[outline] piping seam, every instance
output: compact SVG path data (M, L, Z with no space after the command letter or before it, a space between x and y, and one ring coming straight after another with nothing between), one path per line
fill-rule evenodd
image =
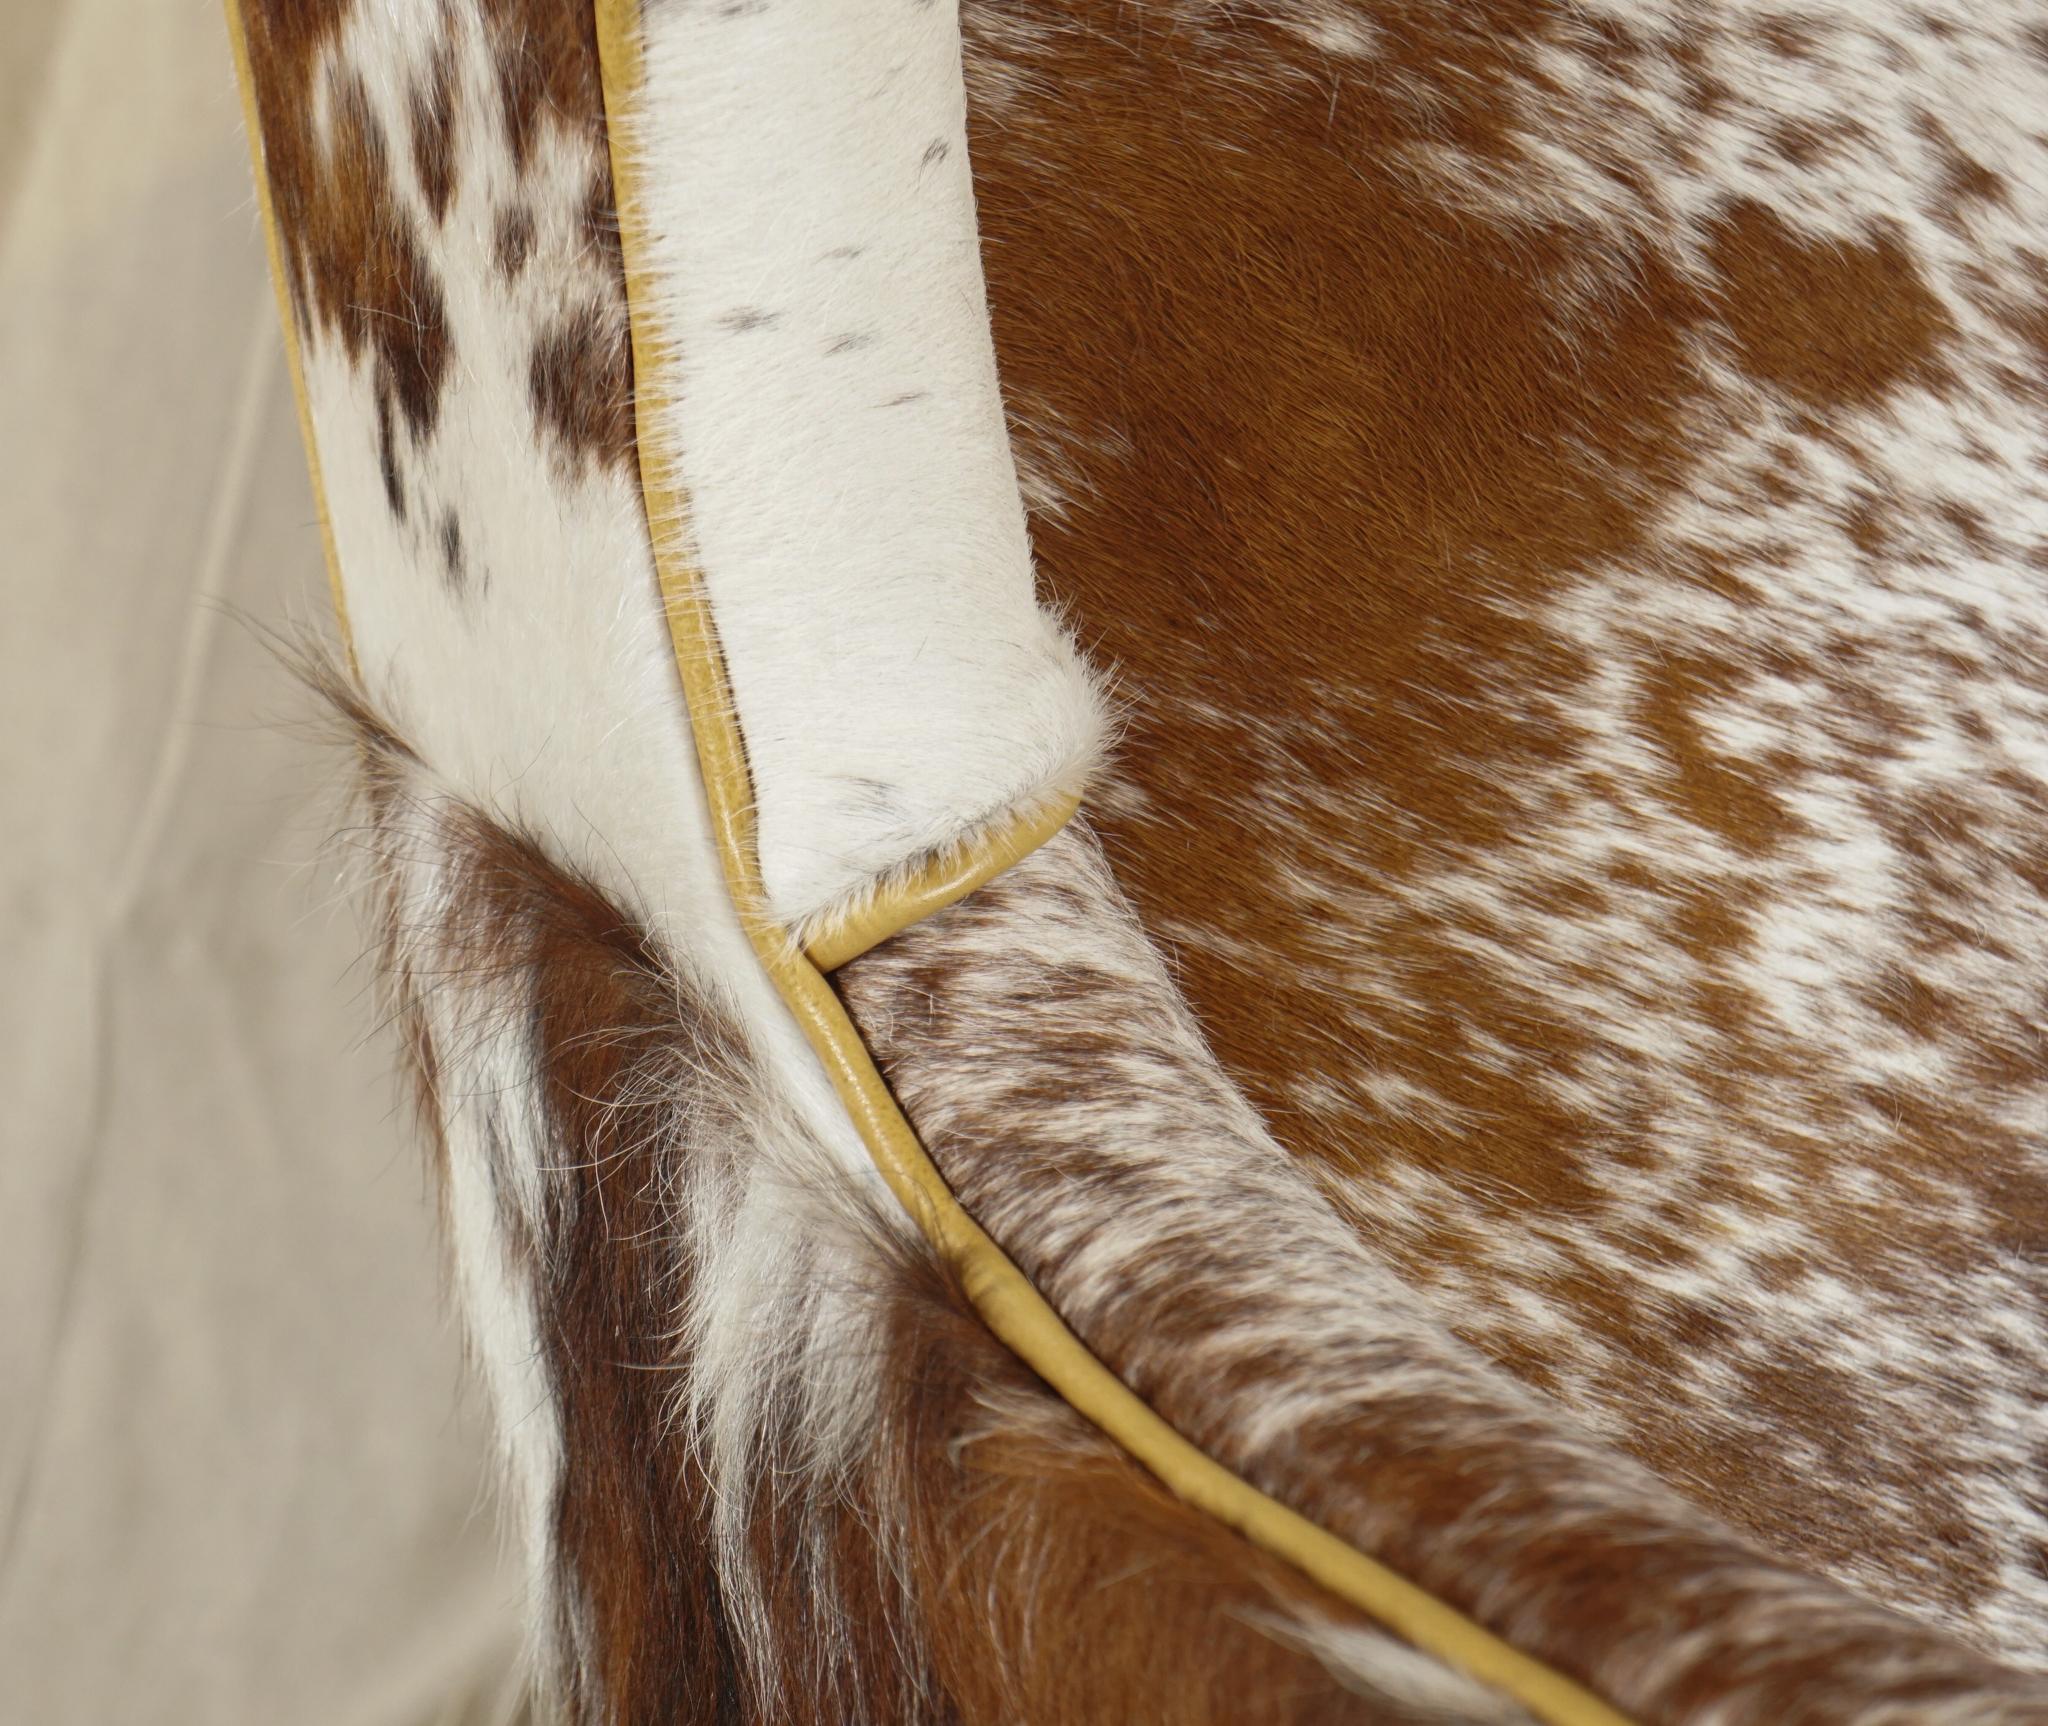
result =
M1507 1694L1548 1726L1634 1726L1627 1717L1575 1681L1508 1643L1430 1592L1255 1487L1186 1439L1095 1356L954 1195L895 1100L818 961L853 958L837 939L802 949L773 918L759 872L751 779L705 586L668 525L685 519L686 499L675 463L659 446L659 424L669 400L646 305L653 286L645 264L645 217L628 132L645 87L638 0L593 0L630 327L637 455L653 556L725 877L737 914L762 966L818 1057L883 1178L932 1247L955 1269L968 1298L990 1330L1072 1407L1194 1509L1212 1515L1433 1657ZM979 872L964 869L947 879L958 888L928 906L934 911L1006 867L1011 858Z

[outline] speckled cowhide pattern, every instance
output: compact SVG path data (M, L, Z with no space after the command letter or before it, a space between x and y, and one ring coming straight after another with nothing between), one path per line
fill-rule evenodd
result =
M2048 1720L2048 18L2026 5L1486 0L961 0L968 133L995 344L1042 587L1119 685L1126 734L1081 823L995 883L846 967L839 988L910 1119L965 1202L1096 1352L1190 1438L1255 1483L1647 1726L1980 1726ZM713 856L647 544L598 51L583 0L243 0L261 140L361 676L328 679L359 762L363 815L347 834L434 1153L457 1288L500 1431L546 1706L579 1723L1529 1725L1515 1703L1409 1647L1168 1495L1010 1357L873 1179L741 939ZM660 0L747 22L807 0Z
M1975 1655L1933 1626L1895 1615L1729 1530L1607 1442L1575 1405L1519 1385L1450 1333L1456 1308L1418 1294L1400 1265L1317 1194L1314 1169L1287 1155L1210 1059L1197 1027L1112 882L1093 838L1070 832L963 902L843 970L846 998L947 1179L1095 1351L1174 1425L1234 1470L1559 1670L1579 1677L1632 1720L1746 1726L1796 1722L2048 1721L2048 1684Z
M2048 16L2035 4L1687 4L1642 0L1217 4L970 0L965 9L973 153L996 332L1043 579L1121 680L1132 715L1118 770L1090 799L1110 856L1226 1068L1359 1231L1464 1336L1765 1544L2032 1667L2048 1666Z
M1513 1703L1413 1650L1164 1491L1001 1348L878 1182L759 977L712 854L634 469L626 311L592 15L581 5L252 0L243 6L260 143L355 650L351 669L308 667L343 722L359 798L338 850L365 893L386 1006L419 1100L460 1309L498 1433L508 1511L525 1558L536 1698L541 1717L620 1726L997 1726L1135 1721L1527 1725Z

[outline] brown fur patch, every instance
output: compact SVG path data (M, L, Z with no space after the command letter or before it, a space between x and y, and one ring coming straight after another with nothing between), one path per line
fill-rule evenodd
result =
M350 5L286 5L274 0L251 0L245 11L257 111L290 294L302 336L310 342L324 332L339 341L351 360L370 359L377 399L379 456L392 509L402 516L405 508L396 452L398 421L416 442L432 434L449 365L449 338L441 290L391 186L391 147L358 79L340 74L316 89L316 79ZM314 123L322 96L332 110L325 145Z
M1941 350L1955 336L1953 322L1921 278L1898 234L1884 230L1857 242L1803 238L1765 207L1745 199L1733 205L1714 226L1708 253L1723 285L1728 323L1744 366L1754 376L1819 409L1853 407L1879 400L1907 380L1939 380Z
M496 43L502 111L508 148L516 166L525 167L544 116L602 146L605 133L605 110L596 44L594 7L559 4L553 0L482 0L481 8Z
M453 53L445 47L435 57L425 84L415 88L412 97L413 153L414 170L435 220L444 220L453 194L455 169L454 147L457 104Z
M316 324L333 330L353 357L373 349L380 367L380 380L417 434L431 428L446 357L446 338L439 293L392 203L388 144L358 84L345 81L333 91L333 146L323 153L309 127L315 103L312 79L322 51L348 6L285 7L256 4L249 7L248 28L265 152L295 307L308 333Z
M553 127L590 161L588 186L577 212L581 241L604 266L614 298L565 306L535 340L529 378L536 415L573 467L585 461L630 469L630 356L625 338L622 275L605 148L604 114L591 8L501 0L479 7L476 21L446 13L436 27L448 33L412 83L400 124L409 136L390 139L369 100L360 74L336 53L355 10L351 0L300 5L281 0L249 0L246 11L258 116L294 310L305 340L336 339L351 361L368 359L376 395L374 436L388 504L402 522L412 506L406 444L422 449L434 432L454 360L442 284L428 258L432 232L423 230L395 175L408 170L432 223L445 223L458 191L458 128L497 124L516 173L524 177L545 127ZM463 25L481 31L496 71L495 114L468 114L455 44ZM501 277L511 281L524 270L538 240L533 210L513 204L496 215L492 254Z
M557 319L536 341L529 369L529 385L538 421L553 434L564 457L572 466L587 459L629 470L635 459L630 346L613 308L586 303Z
M494 258L501 273L507 280L516 280L531 255L534 243L534 225L531 213L522 207L515 206L499 212L494 230Z

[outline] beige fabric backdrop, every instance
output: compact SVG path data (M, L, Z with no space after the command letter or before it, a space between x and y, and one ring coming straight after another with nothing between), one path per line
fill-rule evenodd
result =
M275 724L304 705L231 613L325 620L320 553L263 263L225 33L216 0L0 0L0 757L0 1627L0 1721L103 1726L380 1726L497 1716L511 1669L519 1582L499 1556L477 1405L462 1394L417 1154L371 1014L354 920L310 858L327 823L334 758Z

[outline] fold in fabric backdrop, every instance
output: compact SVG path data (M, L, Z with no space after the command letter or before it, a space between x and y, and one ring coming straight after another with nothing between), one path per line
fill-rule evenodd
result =
M309 709L248 627L325 618L325 580L255 212L223 19L215 0L65 0L0 8L0 521L6 524L0 690L0 1069L10 1103L0 1124L0 1720L150 1726L394 1726L507 1718L518 1604L486 1498L485 1423L464 1395L411 1125L369 1021L355 918L312 857L329 829L322 744L280 724Z

